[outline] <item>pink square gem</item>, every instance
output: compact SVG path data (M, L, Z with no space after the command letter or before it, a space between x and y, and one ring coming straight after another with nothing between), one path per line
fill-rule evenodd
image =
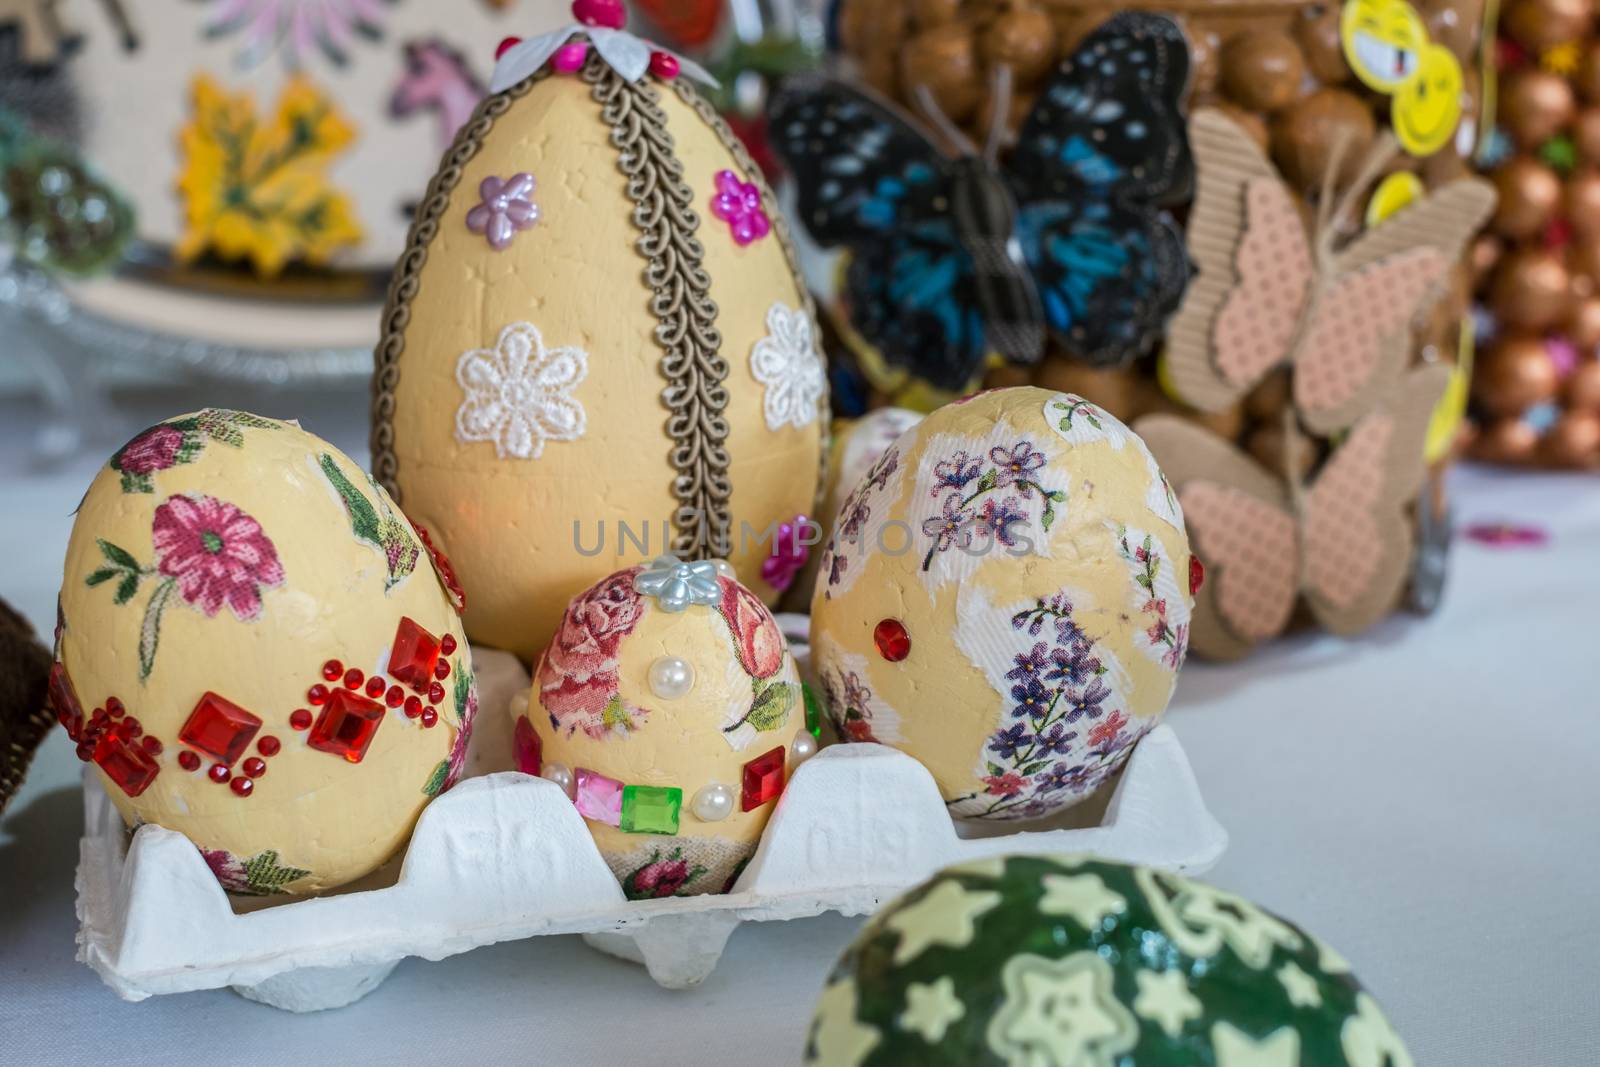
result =
M624 783L579 766L576 771L575 804L580 814L589 819L616 827L620 825Z

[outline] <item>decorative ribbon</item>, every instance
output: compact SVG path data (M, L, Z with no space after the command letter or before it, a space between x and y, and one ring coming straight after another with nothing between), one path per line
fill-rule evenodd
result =
M540 36L524 40L507 50L498 60L489 87L490 94L502 92L543 68L563 45L576 36L584 35L604 62L630 83L639 81L648 70L652 51L664 52L677 60L681 73L715 88L719 83L707 70L695 62L636 36L624 30L572 22L562 28Z

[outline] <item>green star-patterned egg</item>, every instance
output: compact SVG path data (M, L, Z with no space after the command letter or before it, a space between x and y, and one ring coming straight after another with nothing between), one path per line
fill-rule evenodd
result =
M1352 976L1348 962L1314 936L1235 895L1178 875L1083 856L994 858L948 868L888 905L847 948L822 993L807 1039L804 1063L826 1067L896 1064L1029 1067L1412 1067L1413 1060L1375 1001Z

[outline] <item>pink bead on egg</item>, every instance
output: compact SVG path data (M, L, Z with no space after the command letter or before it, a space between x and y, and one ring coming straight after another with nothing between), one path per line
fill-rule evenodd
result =
M552 65L558 73L569 74L577 72L583 65L587 55L587 44L583 42L571 42L560 47L556 52L552 60Z

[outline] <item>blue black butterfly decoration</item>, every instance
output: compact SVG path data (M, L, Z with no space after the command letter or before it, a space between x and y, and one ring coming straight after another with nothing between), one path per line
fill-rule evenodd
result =
M1004 165L996 163L997 136L981 154L967 142L964 155L954 159L894 107L838 80L813 76L787 81L769 107L769 131L775 149L796 179L800 220L817 244L850 252L842 296L851 327L886 359L938 387L954 391L969 386L992 349L1011 362L1034 363L1042 356L1047 335L1078 360L1099 366L1124 364L1152 346L1181 299L1191 273L1181 231L1167 209L1190 199L1195 175L1180 104L1189 76L1189 48L1176 22L1166 16L1122 12L1100 26L1050 74ZM923 91L925 109L951 140L960 137Z

